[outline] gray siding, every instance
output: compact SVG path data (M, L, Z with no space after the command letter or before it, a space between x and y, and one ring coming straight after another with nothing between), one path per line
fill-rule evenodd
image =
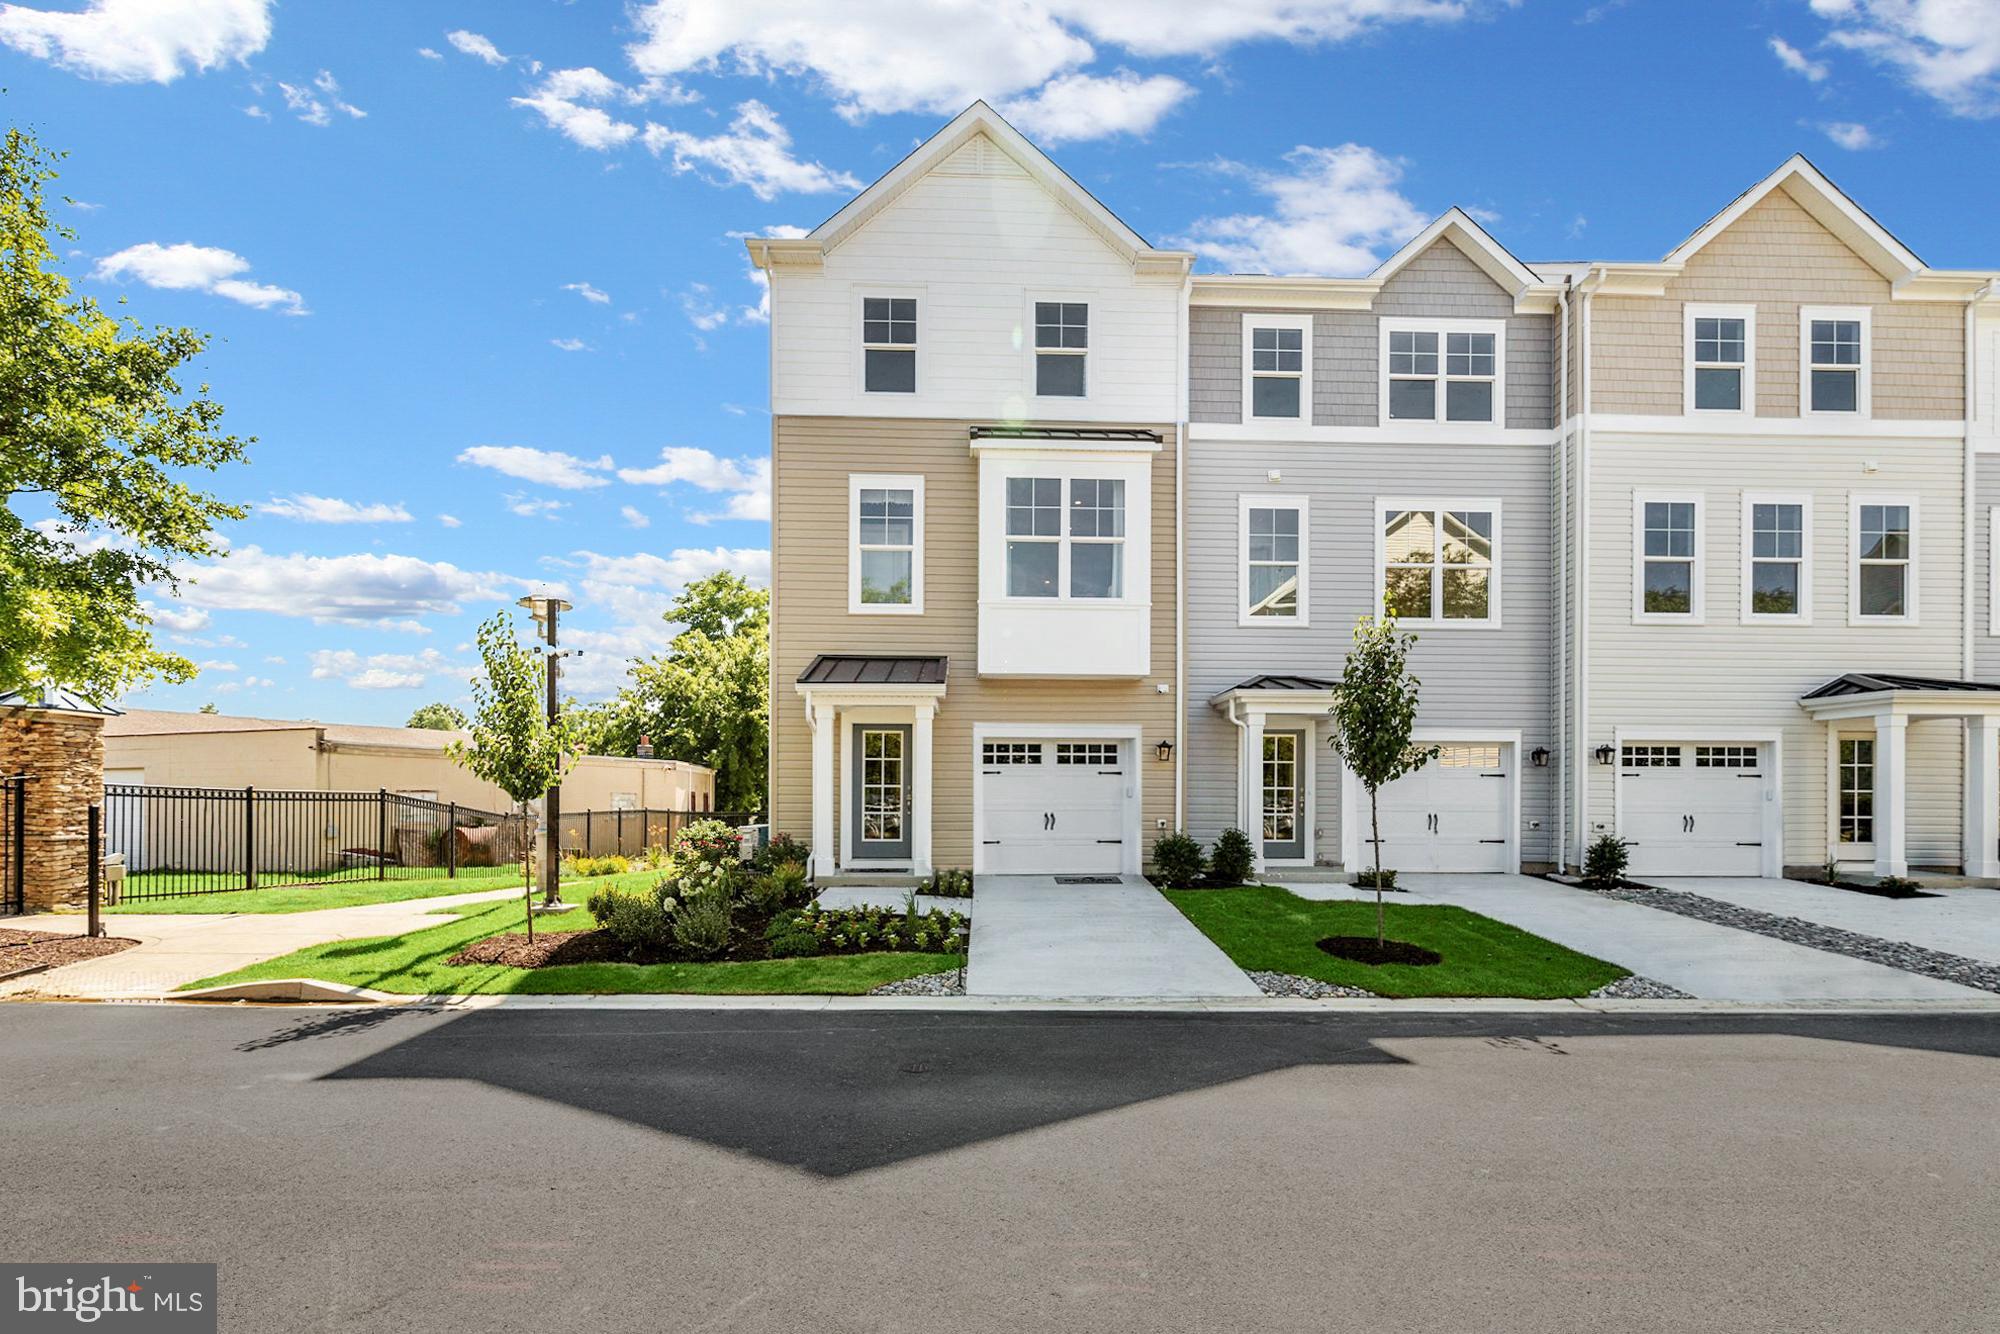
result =
M1974 679L2000 683L2000 638L1994 637L1991 614L1994 550L1989 511L2000 504L2000 455L1982 454L1976 459L1973 558L1974 580L1971 630L1973 646Z
M1415 259L1383 287L1372 312L1324 311L1313 314L1313 424L1323 426L1375 426L1379 420L1379 317L1506 319L1506 345L1505 426L1541 430L1553 425L1553 316L1514 314L1512 299L1450 241L1442 239ZM1242 318L1250 308L1196 307L1190 310L1190 419L1195 422L1234 423L1242 419Z
M1502 627L1424 631L1412 662L1423 683L1421 726L1520 729L1523 751L1553 744L1548 658L1552 639L1550 453L1539 447L1388 443L1378 446L1191 442L1186 481L1189 831L1207 840L1236 820L1237 730L1207 702L1221 691L1261 672L1338 676L1356 618L1373 609L1376 497L1492 497L1501 503L1500 568ZM1260 493L1309 496L1308 628L1239 627L1239 496ZM1554 769L1522 765L1523 862L1551 860ZM1318 749L1317 857L1325 864L1339 859L1338 765L1323 743ZM1283 480L1264 481L1274 468Z

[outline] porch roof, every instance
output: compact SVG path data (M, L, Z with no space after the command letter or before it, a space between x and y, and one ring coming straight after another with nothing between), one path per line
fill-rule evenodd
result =
M2000 719L2000 684L1889 673L1857 672L1837 676L1799 698L1800 707L1817 721L1896 716L1911 718L1973 718Z
M1333 690L1338 685L1338 681L1301 675L1281 674L1263 674L1248 679L1212 697L1212 703L1241 692L1266 691L1322 692Z
M942 686L946 683L948 659L944 656L820 654L812 660L796 680L801 686L844 686L848 685L904 687Z
M1235 700L1270 711L1290 713L1331 707L1331 695L1338 685L1338 681L1302 675L1271 673L1252 677L1211 697L1209 703L1213 709L1228 711Z
M1868 673L1850 672L1834 678L1804 695L1803 701L1896 691L1951 692L2000 692L2000 684L1886 673Z

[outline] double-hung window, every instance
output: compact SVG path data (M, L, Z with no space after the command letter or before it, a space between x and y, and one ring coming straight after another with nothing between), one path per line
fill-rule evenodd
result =
M878 475L850 474L850 537L849 580L850 612L860 614L920 614L923 608L923 477L919 475Z
M1742 619L1747 622L1811 623L1811 503L1809 497L1747 493L1743 499L1743 596Z
M1006 593L1015 598L1118 599L1124 597L1125 481L1117 479L1024 477L1006 478Z
M1088 344L1088 305L1083 303L1047 301L1035 301L1034 306L1034 358L1035 394L1039 397L1059 397L1082 398L1086 393L1086 368Z
M1244 421L1269 420L1309 421L1311 416L1311 317L1247 314L1243 318L1244 358Z
M1635 581L1634 621L1700 622L1704 615L1704 546L1703 501L1700 495L1662 495L1641 493L1634 497Z
M1308 532L1307 527L1308 500L1302 496L1243 495L1239 500L1240 562L1239 625L1307 625L1308 619L1306 588Z
M1870 416L1869 334L1870 318L1867 308L1805 308L1801 310L1801 391L1803 415Z
M870 393L915 393L917 380L917 300L912 297L870 297L862 299L863 389Z
M1497 500L1427 503L1378 502L1378 608L1408 624L1496 626L1500 623L1498 576L1500 509Z
M1692 413L1753 413L1755 401L1754 374L1754 340L1755 312L1753 307L1688 305L1686 311L1685 337L1688 356L1684 392Z
M1504 321L1474 321L1445 325L1428 325L1386 319L1382 325L1382 421L1499 425L1499 405L1503 399Z
M1917 619L1917 506L1915 497L1856 495L1850 501L1850 536L1853 555L1850 576L1850 622L1854 624L1914 623Z

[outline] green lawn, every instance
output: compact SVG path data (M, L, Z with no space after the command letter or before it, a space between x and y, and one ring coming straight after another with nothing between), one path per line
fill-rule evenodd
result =
M520 875L517 867L483 867L463 869L457 877L439 876L418 879L356 880L322 884L299 884L277 875L264 877L260 888L153 898L130 898L134 888L147 882L147 874L128 878L126 895L120 903L102 907L105 914L288 913L477 892L508 887Z
M1372 902L1306 900L1273 886L1247 886L1223 890L1168 890L1164 895L1243 969L1285 972L1362 988L1390 997L1496 997L1548 999L1579 997L1629 973L1620 967L1570 950L1506 924L1454 906L1387 904L1387 936L1434 950L1443 960L1434 966L1366 965L1336 958L1316 948L1318 939L1333 935L1374 936L1377 910Z
M887 953L729 963L676 963L644 966L620 963L573 964L533 970L490 965L452 966L445 961L473 942L499 932L522 929L521 906L515 901L441 909L452 918L439 926L396 937L343 941L313 947L189 985L186 989L268 979L306 977L409 995L492 993L563 994L693 993L698 994L861 994L883 983L959 967L963 957L956 954ZM536 931L589 929L593 924L587 912L579 910L537 919ZM609 879L627 883L655 874L649 872Z

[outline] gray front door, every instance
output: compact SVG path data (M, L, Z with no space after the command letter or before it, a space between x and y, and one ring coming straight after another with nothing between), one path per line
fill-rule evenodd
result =
M910 725L856 725L853 730L850 807L853 813L849 861L904 860L911 856L910 809L911 804Z
M1303 731L1269 731L1264 734L1261 783L1262 835L1266 860L1301 860L1306 856L1305 823L1309 816L1305 809L1305 750Z

